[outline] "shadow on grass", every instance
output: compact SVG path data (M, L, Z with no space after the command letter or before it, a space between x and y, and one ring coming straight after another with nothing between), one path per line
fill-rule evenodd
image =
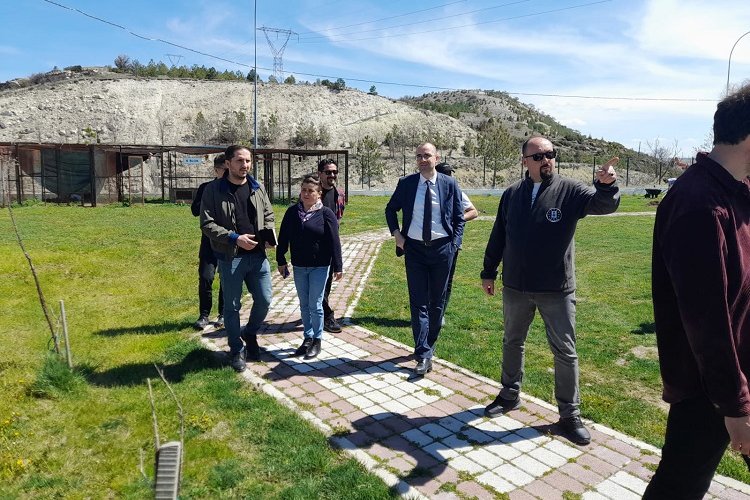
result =
M399 327L408 328L412 325L409 320L404 319L386 318L370 316L359 316L351 319L352 323L360 326L364 324L374 325L380 327Z
M177 321L169 321L169 322L147 325L113 328L95 331L93 335L106 336L132 335L139 334L158 334L174 332L183 330L191 326L192 322L186 321L179 322Z
M101 387L111 387L128 386L145 384L147 378L156 379L160 378L153 363L129 363L102 371L98 371L90 366L81 367L81 371L89 384ZM207 350L199 347L187 354L179 363L166 365L156 363L163 371L165 377L169 383L179 383L184 379L186 374L206 370L216 370L225 368L226 353Z
M655 323L651 322L652 323L644 323L646 322L640 324L638 328L631 330L631 333L640 335L651 334L655 334Z

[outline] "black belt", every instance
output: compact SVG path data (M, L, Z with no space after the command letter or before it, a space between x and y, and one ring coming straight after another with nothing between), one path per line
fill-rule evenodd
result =
M425 241L408 238L406 239L410 242L418 245L427 247L436 246L443 244L449 241L452 237L444 237L433 240L429 241Z

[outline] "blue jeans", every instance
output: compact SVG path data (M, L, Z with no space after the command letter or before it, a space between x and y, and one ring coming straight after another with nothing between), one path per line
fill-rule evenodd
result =
M231 260L219 260L220 276L221 284L224 294L224 318L230 352L233 355L242 351L244 345L241 339L241 333L239 312L241 307L242 288L243 282L252 296L253 302L249 320L245 330L248 335L256 335L267 315L272 297L270 266L264 252L262 253L244 254L236 257Z
M310 338L321 339L323 332L323 320L324 316L323 307L323 302L324 292L328 276L329 266L317 267L304 267L294 266L293 269L295 285L297 292L300 304L301 317L303 325L305 338Z

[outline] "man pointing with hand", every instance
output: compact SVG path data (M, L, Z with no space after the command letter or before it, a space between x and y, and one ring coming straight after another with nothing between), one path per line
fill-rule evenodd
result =
M523 378L524 344L537 308L545 324L547 339L554 356L555 378L555 394L560 415L558 430L575 444L584 445L590 443L590 435L580 420L579 373L575 331L576 298L575 294L574 235L578 220L590 214L606 214L614 212L620 203L614 166L619 159L614 157L597 170L593 189L571 179L561 177L554 172L556 151L548 138L532 137L522 145L522 164L527 171L524 179L514 184L503 192L494 226L486 248L481 276L483 291L494 296L498 265L502 262L504 331L501 391L492 403L485 408L485 416L496 417L520 407L519 395Z

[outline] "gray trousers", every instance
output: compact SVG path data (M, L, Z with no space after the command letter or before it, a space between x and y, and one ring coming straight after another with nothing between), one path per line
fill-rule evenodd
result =
M555 396L561 418L580 415L579 377L578 356L576 350L575 323L576 301L575 292L565 293L525 293L503 287L504 332L502 372L501 380L502 388L500 394L504 399L515 399L519 394L523 377L524 355L524 344L537 308L545 324L548 343L554 357L555 381Z

